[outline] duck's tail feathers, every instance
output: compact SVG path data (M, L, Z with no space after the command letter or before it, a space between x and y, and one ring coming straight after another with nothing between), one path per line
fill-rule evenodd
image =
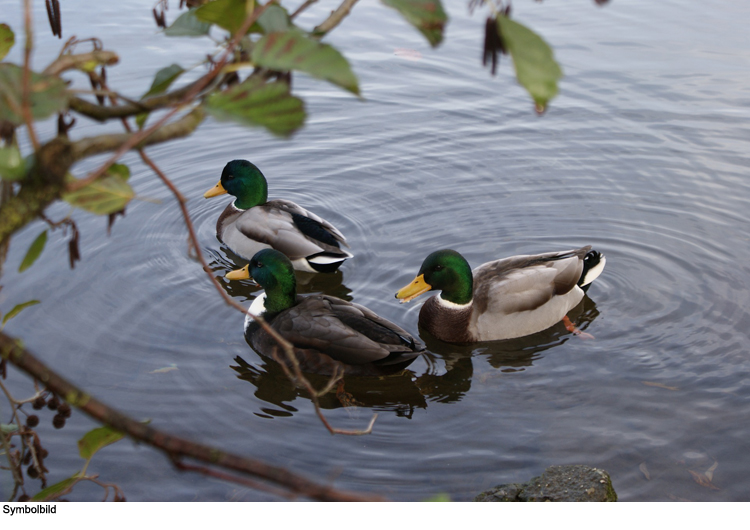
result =
M606 262L606 258L602 253L595 250L590 250L584 258L584 265L582 274L578 282L579 287L586 292L591 283L602 273Z
M345 260L354 256L350 253L345 251L341 251L335 254L323 252L309 256L306 259L311 268L318 272L330 273L336 271Z

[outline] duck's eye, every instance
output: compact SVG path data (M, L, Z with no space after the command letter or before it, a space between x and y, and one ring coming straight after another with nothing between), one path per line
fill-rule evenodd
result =
M439 271L443 270L443 266L442 265L438 265L434 268L436 269L434 270L439 272Z
M255 265L257 268L261 268L263 267L263 263L259 262Z
M227 180L232 180L234 179L234 175L231 174L227 176Z

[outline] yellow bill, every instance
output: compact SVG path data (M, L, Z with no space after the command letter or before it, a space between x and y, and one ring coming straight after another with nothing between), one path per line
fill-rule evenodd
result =
M405 303L408 302L422 294L431 290L432 286L426 283L424 279L424 275L423 274L416 277L411 283L399 290L396 294L396 298L401 299L401 303Z
M226 189L222 185L220 180L216 185L204 193L204 198L209 198L217 196L228 193Z
M229 272L224 277L231 280L240 280L251 279L249 271L249 264L244 267L240 269Z

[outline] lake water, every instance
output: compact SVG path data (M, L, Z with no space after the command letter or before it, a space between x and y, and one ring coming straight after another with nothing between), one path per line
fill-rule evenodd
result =
M244 343L242 315L224 304L187 252L186 232L173 197L135 155L126 156L137 195L162 202L135 201L107 237L106 220L76 211L83 260L72 272L67 265L67 242L58 232L52 235L41 260L24 274L15 272L26 249L43 227L35 222L13 239L0 296L3 311L32 297L42 301L9 323L5 329L79 386L137 419L150 418L157 428L280 465L338 487L415 501L442 492L464 501L495 484L528 480L554 464L587 464L608 470L620 500L750 501L749 275L750 247L749 121L750 117L750 4L725 0L713 2L635 0L599 8L592 3L518 2L513 15L550 41L566 74L546 116L537 118L527 95L515 82L506 56L495 79L480 65L483 13L469 15L465 2L450 2L445 43L435 51L393 11L365 0L327 40L345 52L359 78L365 102L327 84L297 75L293 87L308 102L308 125L290 140L208 119L191 138L147 150L190 200L190 209L217 276L240 264L214 237L214 224L227 199L202 199L228 160L247 157L267 175L271 197L294 200L332 222L346 234L355 256L335 275L306 278L302 292L325 292L359 302L416 334L420 300L400 306L393 293L413 278L426 254L446 246L461 251L473 266L508 255L562 250L591 244L607 256L607 268L570 317L596 339L572 337L561 325L525 339L462 348L428 341L429 352L400 377L346 382L360 407L345 409L332 397L322 400L329 420L338 428L364 428L374 411L380 413L371 436L330 436L316 417L309 399ZM63 35L98 36L121 56L121 64L109 69L109 85L135 98L147 90L155 71L174 62L189 67L211 50L208 39L169 39L155 31L149 2L103 3L92 12L88 1L63 2ZM176 471L159 452L124 440L98 453L89 469L122 488L129 500L273 500L268 494ZM95 424L76 411L64 429L56 432L43 412L40 433L49 454L50 481L66 478L81 467L75 441ZM57 54L59 42L50 36L42 2L37 2L38 69ZM248 305L258 292L247 284L225 284L236 301ZM307 28L321 20L337 3L318 4L299 20ZM18 2L1 1L3 17L19 32ZM13 390L20 397L31 392L31 385L12 370ZM70 499L99 498L96 486L80 485ZM81 119L72 136L94 135L100 127ZM715 465L712 490L693 479ZM7 499L10 478L0 474L0 496ZM54 219L66 215L68 208L59 204L48 212ZM96 165L91 161L74 168L79 177Z

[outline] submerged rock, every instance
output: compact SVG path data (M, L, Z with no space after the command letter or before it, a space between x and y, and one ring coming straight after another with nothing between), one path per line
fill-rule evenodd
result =
M583 465L565 465L563 466L551 466L540 476L532 479L528 482L523 484L505 484L497 486L478 495L474 500L480 502L616 502L617 496L613 488L610 476L603 470Z

